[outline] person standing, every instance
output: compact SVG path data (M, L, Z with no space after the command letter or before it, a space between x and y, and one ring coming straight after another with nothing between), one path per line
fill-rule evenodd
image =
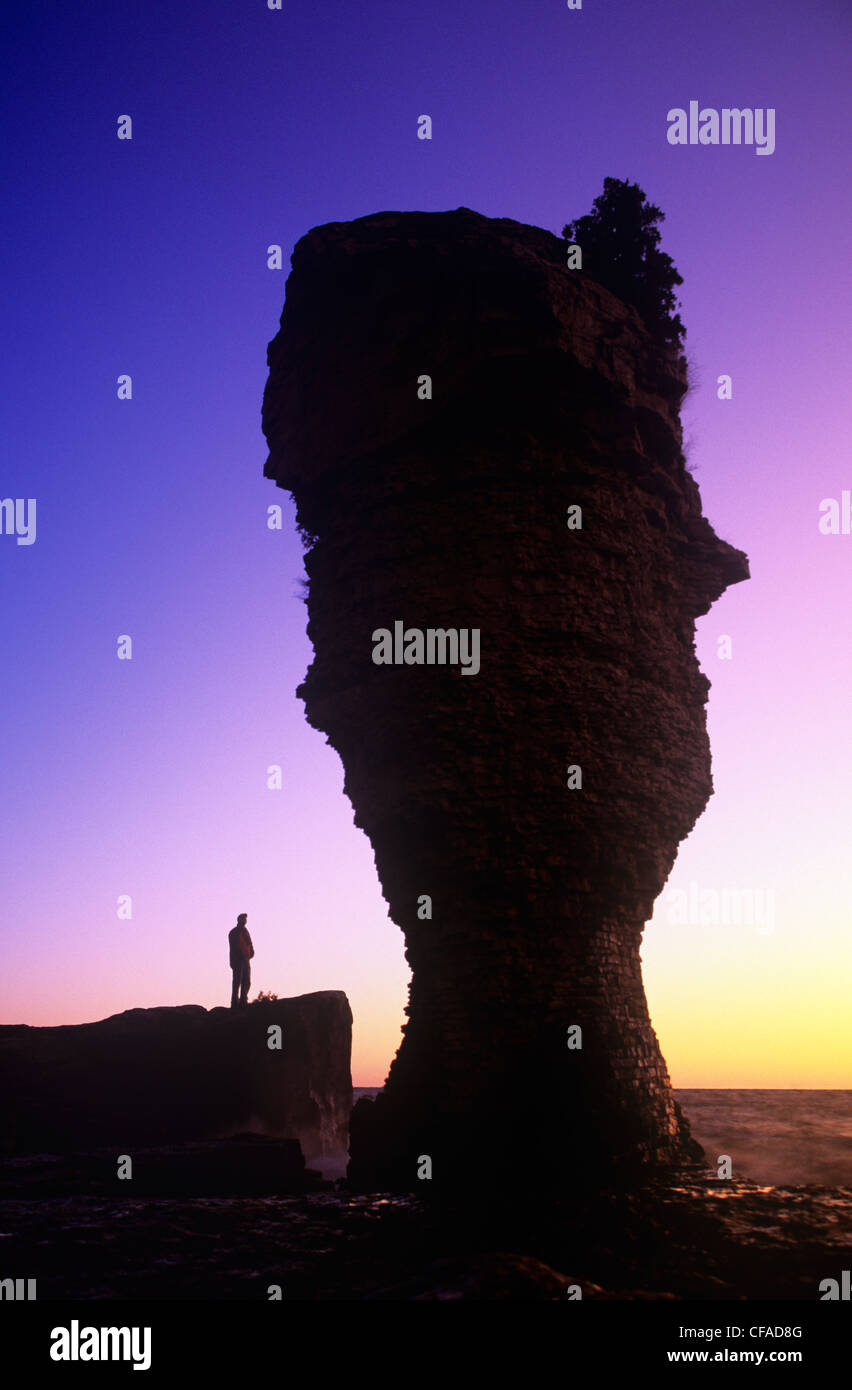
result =
M253 944L246 926L247 914L243 913L238 916L236 925L229 933L230 963L232 971L232 982L231 1009L247 1006L250 981L250 961L254 954Z

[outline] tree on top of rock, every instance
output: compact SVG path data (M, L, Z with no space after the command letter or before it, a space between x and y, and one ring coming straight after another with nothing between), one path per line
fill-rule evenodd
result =
M641 187L624 180L604 178L604 193L594 200L593 212L565 225L562 236L578 245L582 248L583 270L623 300L635 306L652 334L664 344L680 348L686 331L678 313L674 287L684 282L670 256L658 249L661 236L656 224L666 218L661 209L648 202Z

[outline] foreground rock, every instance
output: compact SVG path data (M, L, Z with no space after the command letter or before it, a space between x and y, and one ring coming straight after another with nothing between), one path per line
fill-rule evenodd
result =
M730 1180L660 1193L659 1204L646 1197L616 1211L579 1210L573 1191L536 1216L524 1201L522 1231L498 1203L490 1208L489 1229L472 1224L469 1204L446 1210L409 1196L339 1194L320 1191L296 1197L219 1199L134 1199L127 1183L118 1201L87 1197L0 1201L0 1232L6 1272L21 1270L38 1281L38 1300L205 1299L267 1301L269 1283L280 1283L285 1300L558 1298L567 1301L566 1285L579 1283L584 1300L654 1298L758 1300L766 1313L768 1299L816 1300L821 1281L848 1268L852 1190L837 1188L764 1189Z
M332 991L248 1006L237 1011L189 1006L130 1010L95 1023L57 1027L0 1026L0 1087L4 1154L89 1150L108 1145L132 1154L133 1146L153 1146L224 1137L245 1130L299 1141L306 1158L346 1149L351 1104L351 1013L345 993ZM281 1027L281 1051L268 1047L270 1027Z
M0 1198L21 1201L72 1196L120 1199L284 1196L318 1190L326 1186L320 1173L306 1167L298 1139L277 1139L249 1133L218 1140L194 1141L151 1148L133 1145L131 1168L118 1163L115 1148L78 1151L63 1155L43 1154L0 1159Z
M441 1182L557 1182L695 1160L700 1152L676 1103L646 1006L639 956L642 931L676 856L712 791L705 709L709 686L694 655L694 620L748 571L745 555L718 538L702 513L697 485L685 467L678 407L687 387L684 360L654 345L634 309L565 264L564 243L541 229L460 209L449 213L385 213L315 228L295 246L280 332L270 345L262 421L271 451L264 472L294 494L307 553L309 633L316 654L301 688L308 719L341 755L356 821L370 837L389 913L405 934L412 979L405 1036L382 1094L353 1112L350 1175L354 1183L435 1189ZM479 661L428 664L416 637L438 629L479 637ZM374 661L378 634L397 625L413 636L392 665ZM583 1048L568 1049L568 1030L580 1025ZM418 1182L424 1156L432 1162L432 1183ZM566 525L573 507L582 508L582 528Z

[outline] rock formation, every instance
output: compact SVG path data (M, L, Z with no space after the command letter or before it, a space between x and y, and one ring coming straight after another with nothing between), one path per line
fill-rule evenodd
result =
M322 1173L307 1167L298 1138L273 1138L248 1131L221 1139L191 1140L151 1147L134 1143L130 1154L132 1170L117 1161L120 1153L116 1146L96 1148L77 1146L71 1151L0 1158L0 1199L31 1202L58 1197L65 1200L73 1196L126 1199L129 1193L134 1197L244 1197L293 1195L323 1188Z
M244 1130L298 1140L307 1158L346 1149L351 1106L351 1011L344 993L331 990L278 1001L256 1003L242 1010L193 1006L134 1009L94 1023L56 1027L0 1026L0 1094L3 1098L0 1143L5 1154L89 1150L109 1145L132 1155L135 1148L218 1138ZM281 1026L281 1051L267 1047L269 1025Z
M704 709L710 687L694 655L694 622L729 585L748 577L746 557L714 535L684 460L678 406L687 388L684 361L655 346L634 309L565 263L564 242L544 230L462 209L446 213L383 213L315 228L295 246L279 333L270 344L262 423L270 448L265 474L293 493L307 552L309 635L316 654L300 690L309 720L340 754L356 823L370 838L390 915L404 932L412 977L404 1038L382 1094L353 1112L349 1173L355 1183L431 1188L416 1178L428 1155L434 1183L603 1178L670 1165L701 1155L676 1104L646 1006L639 955L642 931L677 853L713 790ZM480 670L424 661L414 630L480 631ZM410 664L376 664L376 633L403 623Z

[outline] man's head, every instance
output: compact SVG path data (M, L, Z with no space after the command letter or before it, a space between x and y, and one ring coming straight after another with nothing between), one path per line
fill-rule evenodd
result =
M237 926L245 927L247 919L247 914L243 913L238 916L237 921Z

